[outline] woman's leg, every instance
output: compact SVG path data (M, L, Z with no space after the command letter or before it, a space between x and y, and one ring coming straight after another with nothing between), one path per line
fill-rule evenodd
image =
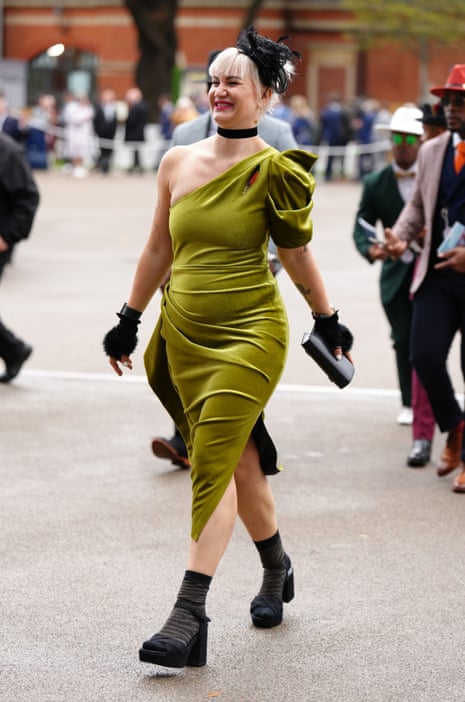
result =
M249 440L236 469L234 477L237 494L237 512L252 539L257 542L266 539L275 534L278 528L274 498L267 478L261 468L257 448L253 440Z
M212 577L231 537L237 513L237 500L235 483L232 479L225 493L202 531L198 540L191 542L187 568L174 606L165 624L151 639L144 641L138 655L142 661L177 668L187 665L204 666L207 658L207 633L208 619L206 615L205 603Z
M250 609L252 620L255 626L269 628L281 624L283 613L283 602L289 602L294 596L293 570L290 560L284 551L278 527L274 499L268 480L261 468L257 448L253 440L249 440L235 473L238 507L238 513L253 540L258 551L263 568L263 579L259 593L252 601Z
M237 497L235 481L232 479L218 505L202 531L197 541L191 541L188 563L188 569L213 576L231 537L237 514Z

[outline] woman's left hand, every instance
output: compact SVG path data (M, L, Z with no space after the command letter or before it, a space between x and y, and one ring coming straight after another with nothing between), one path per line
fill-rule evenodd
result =
M319 316L315 315L315 323L314 328L321 335L333 352L335 357L339 360L344 354L351 362L350 350L353 344L353 335L347 327L339 322L338 313L336 310L331 316Z

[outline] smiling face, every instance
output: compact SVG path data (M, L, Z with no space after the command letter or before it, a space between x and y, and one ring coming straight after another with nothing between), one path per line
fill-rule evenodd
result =
M265 88L261 85L255 65L248 57L234 49L228 49L220 53L210 67L210 88L208 94L208 99L213 118L222 127L232 129L245 129L256 125L268 105L271 95L271 90Z
M214 120L221 126L232 129L242 129L257 125L259 118L259 112L256 94L250 80L244 80L234 75L221 73L213 77L208 97L210 106Z

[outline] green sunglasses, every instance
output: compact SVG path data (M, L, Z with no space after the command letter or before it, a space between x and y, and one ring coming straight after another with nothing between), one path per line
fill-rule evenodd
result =
M408 134L400 134L396 133L392 135L392 142L396 145L401 145L403 142L410 146L415 146L418 142L420 137L418 135Z

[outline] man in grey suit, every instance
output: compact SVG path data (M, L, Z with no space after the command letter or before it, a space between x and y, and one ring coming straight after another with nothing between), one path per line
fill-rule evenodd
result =
M258 125L258 135L271 146L275 147L278 151L284 151L288 149L298 148L298 146L289 123L271 116L265 113L262 117ZM173 132L171 146L192 144L216 133L216 125L211 116L210 111L207 111L191 121L178 125ZM211 80L209 72L209 68L215 58L221 52L220 48L209 52L207 61L206 82L207 93L210 88Z
M265 113L258 125L258 135L270 145L281 151L290 149L299 148L293 134L290 124ZM174 130L170 146L188 145L206 138L216 133L216 125L209 111L189 121L178 125ZM169 439L161 437L155 437L152 442L152 450L157 457L170 460L175 465L188 469L190 465L184 441L176 426L174 426L174 435ZM269 252L270 269L275 276L281 267L274 243L270 239ZM210 52L208 66L219 52Z
M281 151L289 149L298 148L291 126L285 121L267 114L263 116L258 125L258 133L260 137L270 145ZM216 133L216 125L212 119L209 111L192 120L179 125L174 129L171 146L180 145L187 145L208 137L212 134Z

